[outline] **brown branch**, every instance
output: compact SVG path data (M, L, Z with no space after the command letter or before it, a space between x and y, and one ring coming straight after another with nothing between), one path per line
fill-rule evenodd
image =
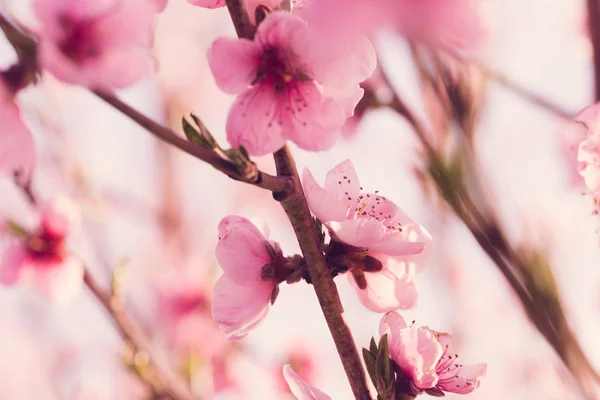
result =
M445 47L442 51L462 63L469 63L474 66L482 72L486 78L500 85L532 104L543 109L560 118L571 121L575 117L574 113L567 110L553 102L523 87L518 83L477 61L473 60L466 60L457 53ZM598 0L588 0L594 2Z
M600 101L600 0L587 0L589 32L590 37L593 50L594 62L594 89L595 87L594 95L595 101Z
M244 0L226 0L227 7L229 12L237 34L239 38L243 38L251 40L254 38L255 29L251 22L247 12Z
M486 202L484 196L476 196L481 202L479 206L472 198L461 178L458 182L449 175L438 153L429 142L427 130L418 120L393 88L385 73L384 77L392 90L393 96L390 107L408 120L425 148L430 164L430 172L446 201L466 226L484 251L496 265L517 295L527 316L553 348L576 378L583 392L589 396L589 388L582 378L590 376L598 381L599 377L583 352L568 324L557 292L554 287L541 289L536 274L544 274L543 279L554 283L554 277L549 266L534 265L539 271L533 271L525 259L511 248L490 205ZM471 186L478 193L485 193L485 189L480 181L475 179ZM471 162L472 154L466 152L467 162Z
M149 132L161 140L172 145L189 154L211 165L216 169L224 173L234 179L247 183L275 192L284 191L289 189L290 184L289 179L273 176L258 169L254 163L249 163L243 171L232 162L222 157L217 153L185 139L178 135L167 127L162 126L111 94L96 90L92 92L106 102L144 128Z
M123 340L132 347L133 355L145 353L148 357L148 364L154 371L160 380L158 389L155 388L156 382L147 382L152 386L153 390L158 391L160 395L165 395L175 400L198 400L191 393L186 384L175 375L171 371L167 366L163 365L159 358L155 353L152 345L150 341L145 335L129 317L118 297L114 296L102 289L94 279L86 268L84 271L84 283L89 290L109 314Z
M293 190L289 192L274 193L274 198L280 202L288 217L293 227L308 269L309 275L322 310L356 399L363 400L371 399L367 385L364 371L360 357L351 332L345 320L343 307L335 283L326 263L311 214L306 201L293 157L287 146L274 154L278 176L285 176L291 179L293 183Z
M205 148L181 137L171 130L157 123L111 94L92 89L94 94L124 114L161 140L172 145L189 154L211 165L216 169L226 174L233 179L272 191L286 191L289 187L289 182L285 179L273 176L258 169L254 163L250 162L246 163L243 168L214 151ZM5 33L9 41L16 49L20 57L31 62L35 62L35 56L37 45L36 40L28 33L23 32L0 12L0 27ZM253 30L251 23L249 27Z
M191 394L188 388L178 377L172 373L168 367L163 365L159 360L154 351L151 342L129 317L126 312L121 301L116 294L104 291L100 286L93 278L85 265L83 281L85 285L94 296L103 306L112 318L119 333L125 342L131 346L134 355L145 353L148 357L148 365L151 366L156 377L161 382L154 382L139 374L138 375L143 381L149 385L153 392L162 396L167 396L174 400L199 400ZM24 185L20 185L15 181L18 187L22 190L28 201L34 207L38 205L39 201L30 183Z

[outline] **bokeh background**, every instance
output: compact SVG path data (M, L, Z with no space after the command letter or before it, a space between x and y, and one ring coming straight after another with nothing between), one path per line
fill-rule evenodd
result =
M243 341L229 344L210 319L210 291L220 272L214 256L218 220L230 214L261 218L271 227L271 235L290 255L299 250L284 212L273 202L270 193L229 180L209 166L158 141L86 91L44 76L43 83L20 93L18 100L35 137L38 158L34 186L42 199L65 194L76 200L81 216L71 247L85 260L96 277L108 287L112 269L119 267L123 274L123 293L129 313L152 338L157 349L186 376L204 400L216 389L247 399L290 399L281 376L281 366L291 360L299 373L335 399L351 399L351 392L311 286L305 283L284 286L267 319ZM435 241L432 260L419 276L420 306L404 315L409 320L454 334L463 362L488 362L488 374L480 389L468 398L475 400L562 400L582 398L553 350L529 322L508 285L465 228L417 176L423 157L411 127L393 112L383 109L369 112L355 131L326 153L308 153L294 148L299 168L309 167L319 180L337 162L352 158L364 189L379 190L429 230ZM569 319L589 359L600 369L600 256L599 217L577 171L571 125L495 83L489 81L476 134L477 161L493 203L512 242L531 244L544 251L551 261ZM0 399L15 400L44 399L113 400L150 398L144 387L126 367L127 354L106 313L85 289L73 303L57 309L28 287L0 288ZM487 33L480 48L469 56L574 113L593 102L592 49L587 35L585 2L579 0L481 0ZM173 0L158 18L154 48L158 67L155 75L118 94L151 117L180 131L180 118L192 111L199 115L221 143L225 143L224 118L233 98L217 90L204 56L209 45L219 35L235 35L226 9L210 10L194 7L181 0ZM398 90L421 118L426 117L426 105L406 42L382 32L376 44ZM362 347L377 333L380 316L362 307L345 276L336 278L356 342ZM36 217L10 179L0 180L0 216L27 223ZM3 0L0 5L28 24L35 24L27 0ZM0 63L6 67L16 58L3 37L0 41ZM271 158L257 159L262 170L274 171Z

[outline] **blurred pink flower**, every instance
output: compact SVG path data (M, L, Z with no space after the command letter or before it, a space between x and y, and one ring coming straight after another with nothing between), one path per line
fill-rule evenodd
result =
M219 241L216 247L216 257L224 273L217 281L214 287L214 294L212 308L213 318L220 326L229 339L240 339L246 336L267 314L275 284L273 281L264 281L261 276L262 267L271 262L271 256L267 253L266 246L268 232L262 233L246 218L235 216L228 216L221 221L218 228L219 232ZM270 242L275 249L280 246L275 242Z
M73 204L67 198L58 198L42 208L40 225L33 233L29 234L20 242L11 244L5 251L0 262L0 283L7 285L13 285L22 280L31 280L43 294L58 304L66 303L78 294L82 284L83 270L81 263L69 254L66 248L66 238L69 232L73 218Z
M578 146L578 167L579 173L583 178L588 189L596 196L600 190L600 119L597 117L600 110L600 102L581 111L575 119L575 122L583 126L585 136Z
M351 116L363 93L358 84L372 73L376 63L374 51L368 41L355 42L335 49L322 45L304 20L286 12L277 11L270 14L259 26L254 40L221 38L216 40L208 51L208 61L217 84L225 92L239 95L228 115L226 129L229 142L234 146L243 146L253 155L262 155L274 152L282 148L287 138L306 150L319 151L331 148L339 137L341 128L347 117Z
M313 214L326 225L334 240L359 248L368 249L368 254L382 262L383 270L376 272L366 272L367 288L362 290L352 278L351 281L364 305L373 311L384 312L399 308L412 308L416 303L418 294L412 274L425 257L425 249L431 245L431 236L423 227L415 223L393 203L377 193L369 193L363 192L351 160L345 160L328 172L324 188L318 185L308 169L303 171L303 185L309 206Z
M218 355L223 352L227 342L217 326L212 319L210 313L210 302L201 284L194 282L192 278L184 273L179 272L173 279L162 280L157 295L158 309L161 320L160 326L164 328L171 345L186 354L192 352L208 356Z
M397 26L402 33L414 40L418 40L435 46L440 45L458 49L471 49L477 47L478 42L480 42L484 32L476 1L472 0L399 0L397 4L396 12L399 18Z
M412 325L408 326L400 314L393 312L388 312L381 320L379 329L381 337L387 333L388 339L390 356L400 368L407 379L411 380L418 389L425 389L436 388L448 392L467 394L478 388L486 373L487 364L479 364L466 366L457 363L458 354L455 353L450 334L436 332L426 327Z
M455 48L469 48L475 46L482 36L483 29L476 2L472 0L316 0L306 0L300 3L300 12L310 23L320 27L325 34L343 37L349 35L365 35L370 36L376 31L384 27L394 27L402 34L413 40L418 40L429 44L449 46Z
M291 393L299 400L331 400L331 398L320 390L304 381L292 368L288 363L283 368L283 375L289 386Z
M168 3L168 0L150 0L153 1L156 7L155 11L158 13L161 13L166 7Z
M41 24L40 33L39 58L41 67L47 70L63 82L101 89L123 88L134 83L152 71L153 67L150 50L153 19L158 7L158 2L145 0L104 0L90 1L68 0L34 0L34 8Z
M189 3L200 7L209 8L215 8L224 7L226 4L225 0L185 0Z
M19 109L15 103L14 98L14 94L5 83L0 74L0 177L16 173L21 183L26 183L30 178L35 162L35 150L33 140L31 134L22 121Z

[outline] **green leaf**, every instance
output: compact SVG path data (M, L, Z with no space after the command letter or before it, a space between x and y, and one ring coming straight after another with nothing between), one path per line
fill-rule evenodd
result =
M374 385L376 384L376 360L375 355L374 355L367 350L368 349L363 348L362 351L367 371Z
M387 334L385 334L380 338L379 345L379 351L377 355L377 372L378 376L384 378L385 382L389 382L393 380L393 376L389 354Z
M197 144L207 149L211 150L214 149L210 145L196 128L194 127L183 117L182 120L182 127L185 135L189 141Z
M378 353L378 348L376 343L373 337L372 337L370 342L370 346L369 350L375 357Z
M15 237L19 239L25 239L30 234L27 229L13 221L7 219L6 223L8 230L9 233Z

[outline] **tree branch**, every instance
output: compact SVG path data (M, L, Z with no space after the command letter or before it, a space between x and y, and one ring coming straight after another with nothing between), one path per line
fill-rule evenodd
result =
M191 393L186 384L171 372L170 368L162 364L159 358L155 353L152 345L150 341L128 316L118 298L103 290L90 274L87 268L84 269L84 283L89 290L105 309L113 320L118 331L123 340L131 346L134 354L146 353L148 357L148 363L152 368L160 380L159 388L155 389L155 382L147 382L153 387L153 390L157 390L159 394L168 396L174 400L198 400Z
M246 9L245 1L241 0L226 0L227 7L229 12L237 34L239 38L243 38L251 40L254 38L255 29L251 22Z
M274 193L274 198L280 202L288 217L293 227L303 255L307 265L311 281L343 365L356 399L363 400L371 399L366 382L365 374L360 357L351 332L345 321L344 310L337 289L325 260L318 237L316 229L306 201L293 157L287 146L274 154L278 176L285 176L291 179L293 183L293 190L288 192Z
M592 46L593 47L594 63L594 80L595 78L594 87L595 88L594 95L595 101L600 101L600 0L587 0L589 32Z
M215 152L183 138L171 130L157 123L111 94L96 90L92 92L106 102L144 128L153 135L165 142L170 144L191 155L211 165L216 169L224 173L233 179L254 185L274 192L285 191L289 189L290 183L288 179L271 175L258 169L254 163L249 164L243 172L232 162L225 159Z

